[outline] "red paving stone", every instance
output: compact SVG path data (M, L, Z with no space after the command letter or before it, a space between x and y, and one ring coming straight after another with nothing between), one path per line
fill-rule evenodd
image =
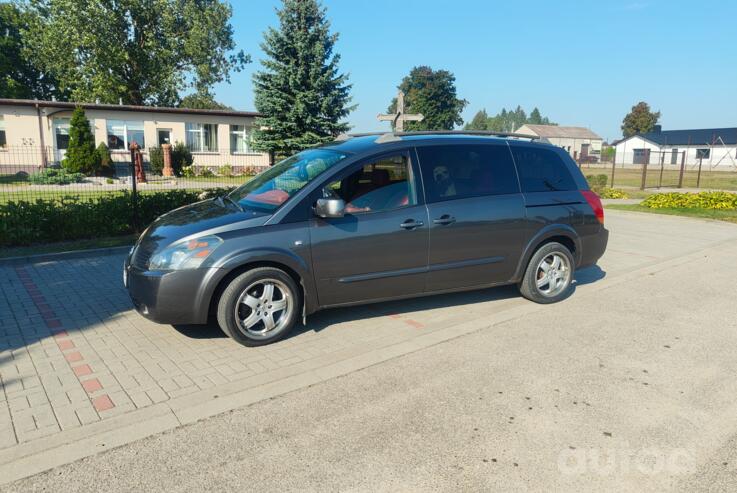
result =
M74 342L70 340L61 340L57 342L59 349L63 351L66 350L74 348L75 346Z
M45 319L45 322L48 328L56 328L61 326L60 320L56 319Z
M65 356L66 361L71 362L69 363L74 362L81 361L83 358L80 352L76 351L74 352L66 353Z
M417 321L413 320L409 319L411 320L405 320L405 323L415 328L422 328L426 327L421 323Z
M81 382L84 389L89 393L93 393L98 391L103 388L101 384L97 378L92 379Z
M80 377L88 375L92 373L92 370L90 366L86 364L78 366L72 368L74 373L77 377Z
M92 403L96 410L99 412L111 409L115 407L113 403L108 395L103 395L92 399Z
M65 330L61 330L59 331L54 333L54 337L58 339L60 338L67 337L68 335L68 334Z

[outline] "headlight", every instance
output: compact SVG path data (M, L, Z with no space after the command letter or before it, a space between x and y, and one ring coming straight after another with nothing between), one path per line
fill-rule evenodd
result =
M175 243L156 253L151 258L148 266L150 270L178 270L198 268L224 240L216 236L206 236L183 242Z

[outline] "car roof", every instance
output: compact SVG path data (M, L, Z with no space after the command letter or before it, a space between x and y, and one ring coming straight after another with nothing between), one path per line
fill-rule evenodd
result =
M527 140L521 141L516 138L490 135L456 132L458 133L419 133L415 134L409 133L394 134L390 133L362 134L355 136L349 136L324 145L323 147L341 152L353 154L361 154L365 152L376 151L385 146L389 149L397 147L397 144L406 144L410 143L414 145L446 143L497 143L509 141L531 143ZM531 141L536 145L547 147L552 147L547 144Z

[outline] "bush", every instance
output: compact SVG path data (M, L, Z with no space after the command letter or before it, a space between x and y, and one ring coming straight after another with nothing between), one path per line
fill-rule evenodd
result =
M38 199L34 202L23 201L0 204L0 246L4 247L113 236L134 233L132 195L127 191L95 197L68 196L52 200ZM139 227L145 227L162 214L179 207L207 198L224 194L233 189L211 189L204 193L199 190L173 190L165 192L138 195Z
M211 178L215 177L215 176L214 172L210 169L208 168L204 168L199 172L199 176L205 178Z
M49 168L33 174L29 175L29 180L32 184L47 185L62 185L74 183L80 183L85 181L85 175L81 173L73 173L63 169Z
M154 174L159 175L163 174L164 161L163 154L163 149L160 147L153 147L149 149L149 161L150 169Z
M105 180L107 184L114 184L115 182L116 181L111 178L108 178Z
M591 189L592 190L598 193L607 185L608 179L607 175L603 174L597 175L586 175L586 179Z
M192 166L193 162L193 157L191 152L182 142L176 142L172 147L172 166L175 176L181 176L181 170L186 166Z
M628 199L629 197L627 193L623 191L618 189L608 188L603 188L598 191L600 198L607 199Z
M70 120L69 141L65 156L62 162L62 166L69 171L75 173L83 173L89 175L95 174L100 166L100 161L94 145L94 137L90 128L90 124L82 107L76 107Z
M113 166L112 159L108 146L102 141L95 150L99 164L98 174L102 176L111 176L114 174L114 170Z
M233 174L233 169L231 165L230 164L226 164L221 166L218 168L218 175L225 177L231 177Z
M737 194L733 193L722 192L674 193L663 193L651 195L640 204L650 208L692 208L718 210L732 210L737 209Z
M182 176L186 178L191 178L196 177L196 171L193 166L184 166L182 169Z

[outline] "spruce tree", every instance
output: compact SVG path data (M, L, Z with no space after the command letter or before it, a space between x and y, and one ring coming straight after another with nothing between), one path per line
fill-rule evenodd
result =
M80 172L90 175L98 170L100 162L100 157L96 150L94 142L94 137L90 128L90 124L82 107L76 107L71 117L69 135L69 141L64 160L62 163L63 167L72 172Z
M348 75L340 73L338 66L340 55L333 52L339 34L330 32L330 24L326 17L326 9L316 0L283 0L282 8L277 11L279 22L278 30L270 27L266 32L261 47L267 57L262 63L264 69L253 76L256 109L263 115L258 121L253 135L255 148L277 154L284 155L330 141L339 134L348 130L349 126L343 120L356 106L349 106L350 101Z

